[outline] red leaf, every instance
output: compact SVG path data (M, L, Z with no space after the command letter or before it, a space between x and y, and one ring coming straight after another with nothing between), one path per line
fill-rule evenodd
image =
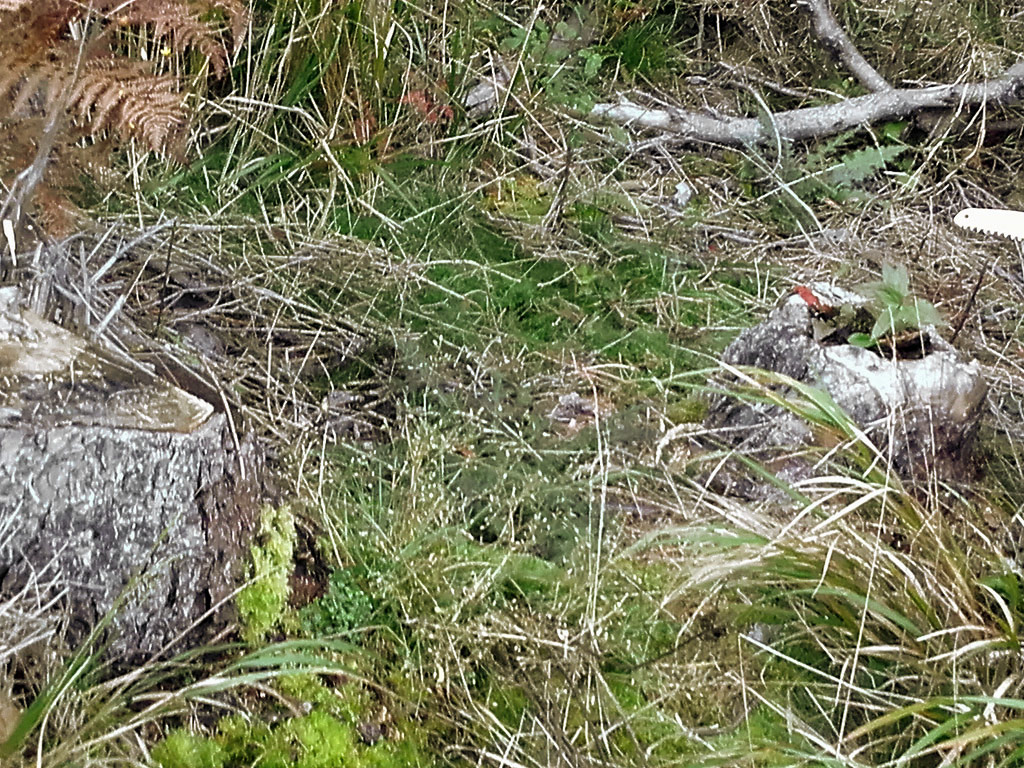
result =
M823 302L808 288L802 285L798 285L794 287L794 292L798 295L814 310L821 313L830 313L833 308L829 305Z

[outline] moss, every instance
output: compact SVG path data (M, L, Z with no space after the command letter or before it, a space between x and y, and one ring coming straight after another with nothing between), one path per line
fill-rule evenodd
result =
M692 423L701 422L707 414L707 403L703 400L697 397L684 397L668 405L667 415L674 423Z
M386 738L371 746L360 743L355 720L335 716L319 708L307 715L291 719L274 726L258 721L251 722L239 715L225 717L219 722L215 738L210 739L192 735L185 731L175 731L153 749L153 760L162 768L313 768L333 768L338 765L353 768L399 768L432 764L418 730L410 736L391 731Z
M271 727L259 721L249 722L240 715L232 715L221 719L218 724L216 740L224 749L227 759L226 765L258 766L265 768L276 765L288 765L290 753L284 746L274 741Z
M151 755L154 763L162 768L222 768L225 764L226 752L222 746L215 741L179 729L171 732L166 738L152 749Z
M365 689L353 684L344 687L344 695L339 695L340 689L327 685L319 675L307 673L285 675L277 679L276 687L282 694L295 700L312 703L320 710L324 711L350 724L358 723L364 712L370 709L369 695Z
M300 756L294 764L299 768L331 768L335 766L358 765L354 728L321 711L315 711L306 716L292 720L282 726L282 732L291 739Z
M271 631L280 626L286 611L290 592L289 578L293 568L293 557L296 538L294 518L288 505L277 508L266 506L263 511L258 541L251 548L249 583L239 594L237 603L243 626L243 637L247 642L256 643L266 638Z
M412 768L416 766L423 766L432 765L436 762L428 757L428 751L417 738L408 737L396 742L381 742L365 750L363 757L363 764L369 768Z

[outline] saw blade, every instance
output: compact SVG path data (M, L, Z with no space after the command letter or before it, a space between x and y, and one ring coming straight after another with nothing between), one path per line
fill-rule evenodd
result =
M969 208L961 211L954 217L954 224L966 229L984 233L1003 236L1019 240L1024 240L1024 211L974 208Z

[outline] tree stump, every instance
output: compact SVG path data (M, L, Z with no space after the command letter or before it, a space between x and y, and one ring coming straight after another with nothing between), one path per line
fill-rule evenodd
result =
M0 289L0 593L10 593L35 580L56 581L65 591L70 621L68 640L77 643L109 613L108 652L113 658L147 657L186 636L189 643L201 641L233 618L231 596L238 585L258 517L260 460L252 443L233 441L224 417L206 403L156 377L150 371L19 308L15 289Z
M889 460L897 474L910 486L925 486L932 480L959 481L977 474L974 445L988 386L977 361L967 361L931 327L921 329L914 354L886 354L822 338L813 310L804 299L794 295L773 311L763 323L746 330L727 348L722 359L732 366L749 366L779 373L825 390ZM768 402L746 402L722 395L711 404L704 424L722 443L766 464L779 478L790 482L812 476L812 465L794 456L794 451L817 442L813 428L791 411ZM767 486L728 469L717 480L722 489L739 495L757 497L768 491ZM811 288L829 304L866 304L859 295L819 283Z

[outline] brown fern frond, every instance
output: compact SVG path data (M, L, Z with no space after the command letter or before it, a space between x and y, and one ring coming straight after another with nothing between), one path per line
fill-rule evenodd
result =
M24 90L25 80L32 79L38 82L49 74L67 68L67 64L62 60L66 49L63 39L66 35L68 17L67 8L62 8L59 0L38 1L33 3L23 3L17 12L0 12L0 99L9 104Z
M157 151L187 119L175 79L156 75L149 64L117 55L110 32L123 27L146 28L155 39L163 40L175 50L196 49L207 58L214 73L224 74L229 54L223 39L228 32L209 20L212 14L228 26L235 45L243 39L248 25L248 10L242 0L93 0L87 3L70 0L0 0L0 85L0 100L10 105L8 114L16 119L61 108L74 116L76 124L92 136L109 129L143 140L146 145ZM69 24L91 18L96 33L84 44L71 38Z
M59 79L53 76L57 73L52 71L48 72L45 67L36 67L27 71L25 75L18 84L16 98L11 102L10 113L15 116L25 116L34 111L39 112L40 108L33 109L32 100L38 101L40 88L52 80L55 84Z
M233 45L233 53L237 53L243 43L248 37L248 30L250 18L249 8L240 0L210 0L211 7L221 10L227 19Z
M76 141L86 134L97 140L136 139L150 149L175 156L188 118L178 77L160 72L167 62L154 66L151 48L141 51L136 46L158 44L176 52L197 51L208 60L210 71L219 77L226 72L232 48L235 52L246 36L249 22L248 0L0 0L0 105L0 176L9 182L20 175L27 160L34 163L31 183L18 193L19 206L31 196L33 189L47 188L54 195L61 185L51 182L65 169L83 168L71 159L86 148Z
M85 218L82 211L70 201L66 195L53 188L49 184L43 183L36 189L34 197L34 217L37 224L52 237L58 238L67 237L74 233L82 224Z
M64 0L34 0L34 2L21 2L17 12L3 13L4 9L0 9L0 21L3 25L2 39L5 47L26 46L34 46L31 50L38 54L46 53L42 49L46 49L69 37L68 31L70 23L82 16L82 5ZM0 0L0 2L10 2L13 0Z
M220 10L226 18L233 38L233 47L237 47L243 38L248 24L248 12L239 0L136 0L129 4L120 3L114 17L119 24L134 26L150 25L156 38L168 40L176 51L181 52L190 48L198 50L209 62L214 72L218 77L224 74L228 58L228 48L218 30L206 20L213 11Z
M145 64L111 58L90 61L71 89L68 108L93 135L108 129L139 138L148 146L160 150L184 122L183 95L178 91L175 77L152 74Z

